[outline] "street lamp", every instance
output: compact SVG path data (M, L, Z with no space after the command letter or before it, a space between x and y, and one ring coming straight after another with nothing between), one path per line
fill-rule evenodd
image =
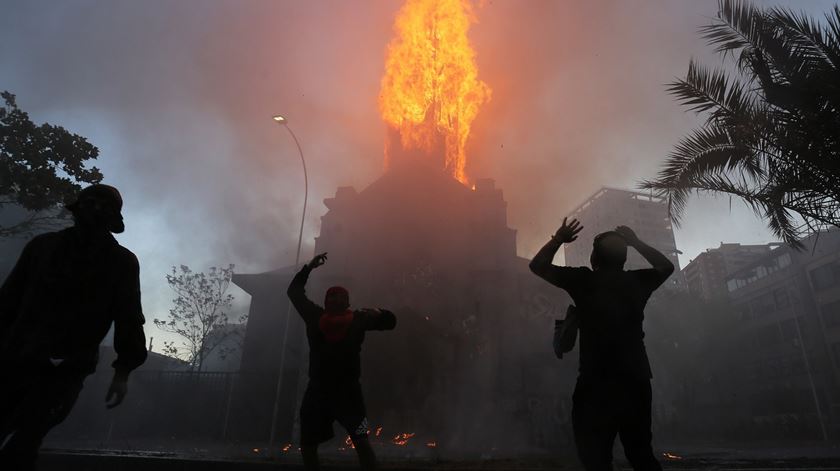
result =
M268 447L269 452L274 449L277 425L276 424L279 411L281 389L284 370L288 332L290 325L291 311L292 305L289 300L285 322L285 326L283 332L278 373L272 417L270 436ZM302 165L304 176L305 187L303 207L295 263L296 270L300 262L300 257L304 225L308 198L308 178L304 155L298 140L289 126L286 118L281 115L276 115L272 117L275 122L283 126L289 133L293 139L298 149Z

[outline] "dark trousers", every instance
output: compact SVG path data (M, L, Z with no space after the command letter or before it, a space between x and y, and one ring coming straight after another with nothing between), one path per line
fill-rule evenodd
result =
M586 471L612 471L612 449L617 434L620 438L627 459L635 471L658 471L662 469L652 450L651 413L651 387L649 379L624 379L620 380L596 378L586 378L582 376L578 378L573 398L572 420L578 455Z
M0 470L33 470L42 441L48 432L67 417L76 401L81 390L86 373L60 365L54 366L48 362L35 364L15 365L11 374L6 377L3 386L0 390Z

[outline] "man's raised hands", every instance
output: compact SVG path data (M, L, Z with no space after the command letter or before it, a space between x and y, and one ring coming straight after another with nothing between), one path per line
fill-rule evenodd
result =
M316 268L324 264L327 260L327 253L325 252L315 256L307 265L312 269Z
M567 243L572 242L577 239L577 235L583 228L577 219L572 219L571 222L567 223L567 218L564 218L561 226L552 237L557 241L561 243Z

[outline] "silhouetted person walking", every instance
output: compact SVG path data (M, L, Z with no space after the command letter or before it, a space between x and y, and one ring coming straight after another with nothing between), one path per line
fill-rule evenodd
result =
M345 428L350 437L358 455L363 470L376 470L376 458L368 438L369 431L364 402L360 384L360 353L366 330L392 330L396 324L396 317L390 311L377 309L350 310L348 290L337 286L329 288L326 293L324 307L319 306L306 297L305 285L312 270L324 264L328 258L325 253L316 256L294 277L288 289L288 296L305 322L310 351L309 360L309 383L303 399L300 412L301 430L301 449L305 468L310 471L319 469L317 448L319 444L334 437L332 425L335 420Z
M628 460L635 470L661 470L651 446L651 372L643 340L643 310L650 296L674 271L674 266L663 254L639 240L630 228L623 226L595 237L590 261L593 268L553 266L552 261L561 244L573 242L582 228L576 219L567 224L565 217L563 224L530 263L531 270L537 275L570 294L578 310L580 336L579 375L573 397L572 418L576 445L581 462L588 471L612 470L612 447L617 434L620 438ZM637 250L654 268L628 271L623 270L628 246Z
M144 362L147 354L143 329L144 319L141 311L138 261L132 252L119 245L111 234L123 232L122 200L118 191L110 186L99 184L82 189L75 202L67 206L73 215L75 224L72 228L37 236L26 245L17 263L0 288L0 359L5 377L0 392L0 470L33 470L42 440L49 430L67 417L82 389L84 378L94 371L98 360L99 344L114 324L114 347L119 357L113 362L115 373L105 399L108 408L118 406L126 395L129 372Z

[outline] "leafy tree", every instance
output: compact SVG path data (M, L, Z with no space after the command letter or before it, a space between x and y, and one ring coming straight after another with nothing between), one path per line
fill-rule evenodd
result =
M694 192L717 192L740 198L765 219L774 234L792 245L801 247L798 240L808 233L840 222L840 57L840 7L835 6L821 23L804 14L781 8L762 9L738 0L721 0L716 22L700 30L716 51L735 62L730 69L709 69L691 61L685 78L671 84L669 90L685 107L708 116L705 123L676 146L655 180L644 182L643 187L658 191L669 200L672 218L678 224L688 197Z
M90 184L101 182L103 175L97 167L85 168L88 160L97 158L100 151L83 137L72 133L61 127L48 124L35 125L26 113L18 108L13 94L5 91L0 94L5 103L0 109L0 209L10 204L28 211L23 218L5 225L0 224L0 237L27 235L65 225L69 215L63 208L63 204L71 199L81 188L81 183Z
M231 337L242 335L239 331L231 328L227 311L231 308L234 297L227 293L233 273L234 264L224 268L211 267L207 272L194 272L187 266L173 267L171 274L166 275L166 280L177 296L173 301L174 305L167 320L154 319L154 324L161 330L176 334L181 337L181 344L177 347L175 341L164 342L164 353L188 361L191 371L201 371L205 360L215 351L223 358L238 347L228 345ZM238 318L238 323L244 323L247 319L247 313Z

